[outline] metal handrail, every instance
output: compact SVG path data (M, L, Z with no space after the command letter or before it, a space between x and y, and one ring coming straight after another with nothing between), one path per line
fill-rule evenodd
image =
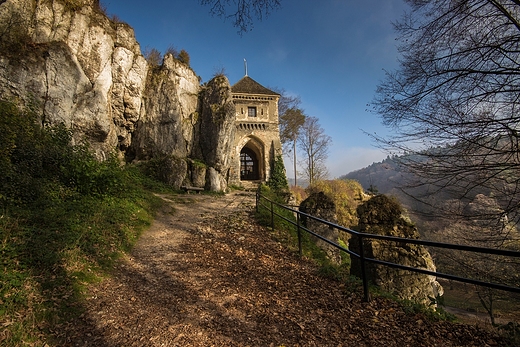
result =
M516 251L461 245L439 242L423 240L371 234L359 232L316 217L276 202L264 196L257 192L256 201L256 208L258 212L261 206L271 212L271 227L274 232L275 225L275 216L284 220L297 227L299 253L302 254L301 235L302 230L339 249L340 250L360 259L365 301L369 301L368 279L366 275L366 262L377 264L447 279L515 293L520 293L520 287L516 287L502 284L483 281L453 275L394 263L372 258L365 257L363 250L363 243L365 239L374 239L397 242L404 244L410 244L421 245L439 248L473 252L484 254L490 254L516 258L520 258L520 252ZM301 225L301 218L302 216L355 236L359 237L360 243L360 255L312 231ZM274 205L296 214L296 222L274 211ZM268 202L268 205L262 204L262 199Z

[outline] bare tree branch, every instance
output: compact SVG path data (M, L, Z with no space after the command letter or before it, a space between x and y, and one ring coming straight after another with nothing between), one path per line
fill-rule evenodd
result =
M428 205L433 206L431 210L464 218L493 221L498 230L505 230L505 225L520 224L520 102L520 0L408 0L412 10L395 27L401 38L399 49L402 55L400 69L387 73L386 79L378 86L373 105L375 111L394 134L386 138L375 137L380 146L393 153L407 153L400 162L419 179L408 186L408 193ZM468 216L468 205L473 203L478 194L493 198L499 206L495 210L475 209L481 216ZM439 205L434 195L454 200L459 203Z
M306 117L298 139L299 147L303 152L304 156L302 162L304 177L308 179L310 185L319 180L325 179L328 175L328 172L325 163L328 156L328 149L332 142L331 137L325 134L323 129L319 124L319 120L315 117Z
M233 20L233 25L237 28L240 34L249 31L253 28L254 19L262 20L264 17L268 17L271 12L279 8L281 4L281 0L199 0L202 5L206 5L210 7L210 13L217 16Z

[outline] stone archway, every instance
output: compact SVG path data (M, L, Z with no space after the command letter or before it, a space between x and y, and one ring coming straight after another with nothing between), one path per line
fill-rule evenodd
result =
M240 180L259 180L259 164L258 159L254 151L248 147L244 147L241 151L240 156Z
M239 165L240 181L256 181L265 179L265 153L263 143L259 139L252 137L247 137L247 142L242 147L239 153L239 157L240 161Z

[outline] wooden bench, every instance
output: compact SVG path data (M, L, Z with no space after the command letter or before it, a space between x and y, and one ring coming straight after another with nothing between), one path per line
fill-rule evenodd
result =
M196 187L186 186L182 186L181 189L185 191L189 194L191 190L192 191L196 191L198 194L200 191L204 191L204 188Z

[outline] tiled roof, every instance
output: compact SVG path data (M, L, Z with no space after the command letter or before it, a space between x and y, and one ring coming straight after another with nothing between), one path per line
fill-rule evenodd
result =
M232 92L235 93L259 94L268 95L279 95L279 93L274 92L264 87L257 82L253 80L253 79L246 75L235 84L231 88Z

